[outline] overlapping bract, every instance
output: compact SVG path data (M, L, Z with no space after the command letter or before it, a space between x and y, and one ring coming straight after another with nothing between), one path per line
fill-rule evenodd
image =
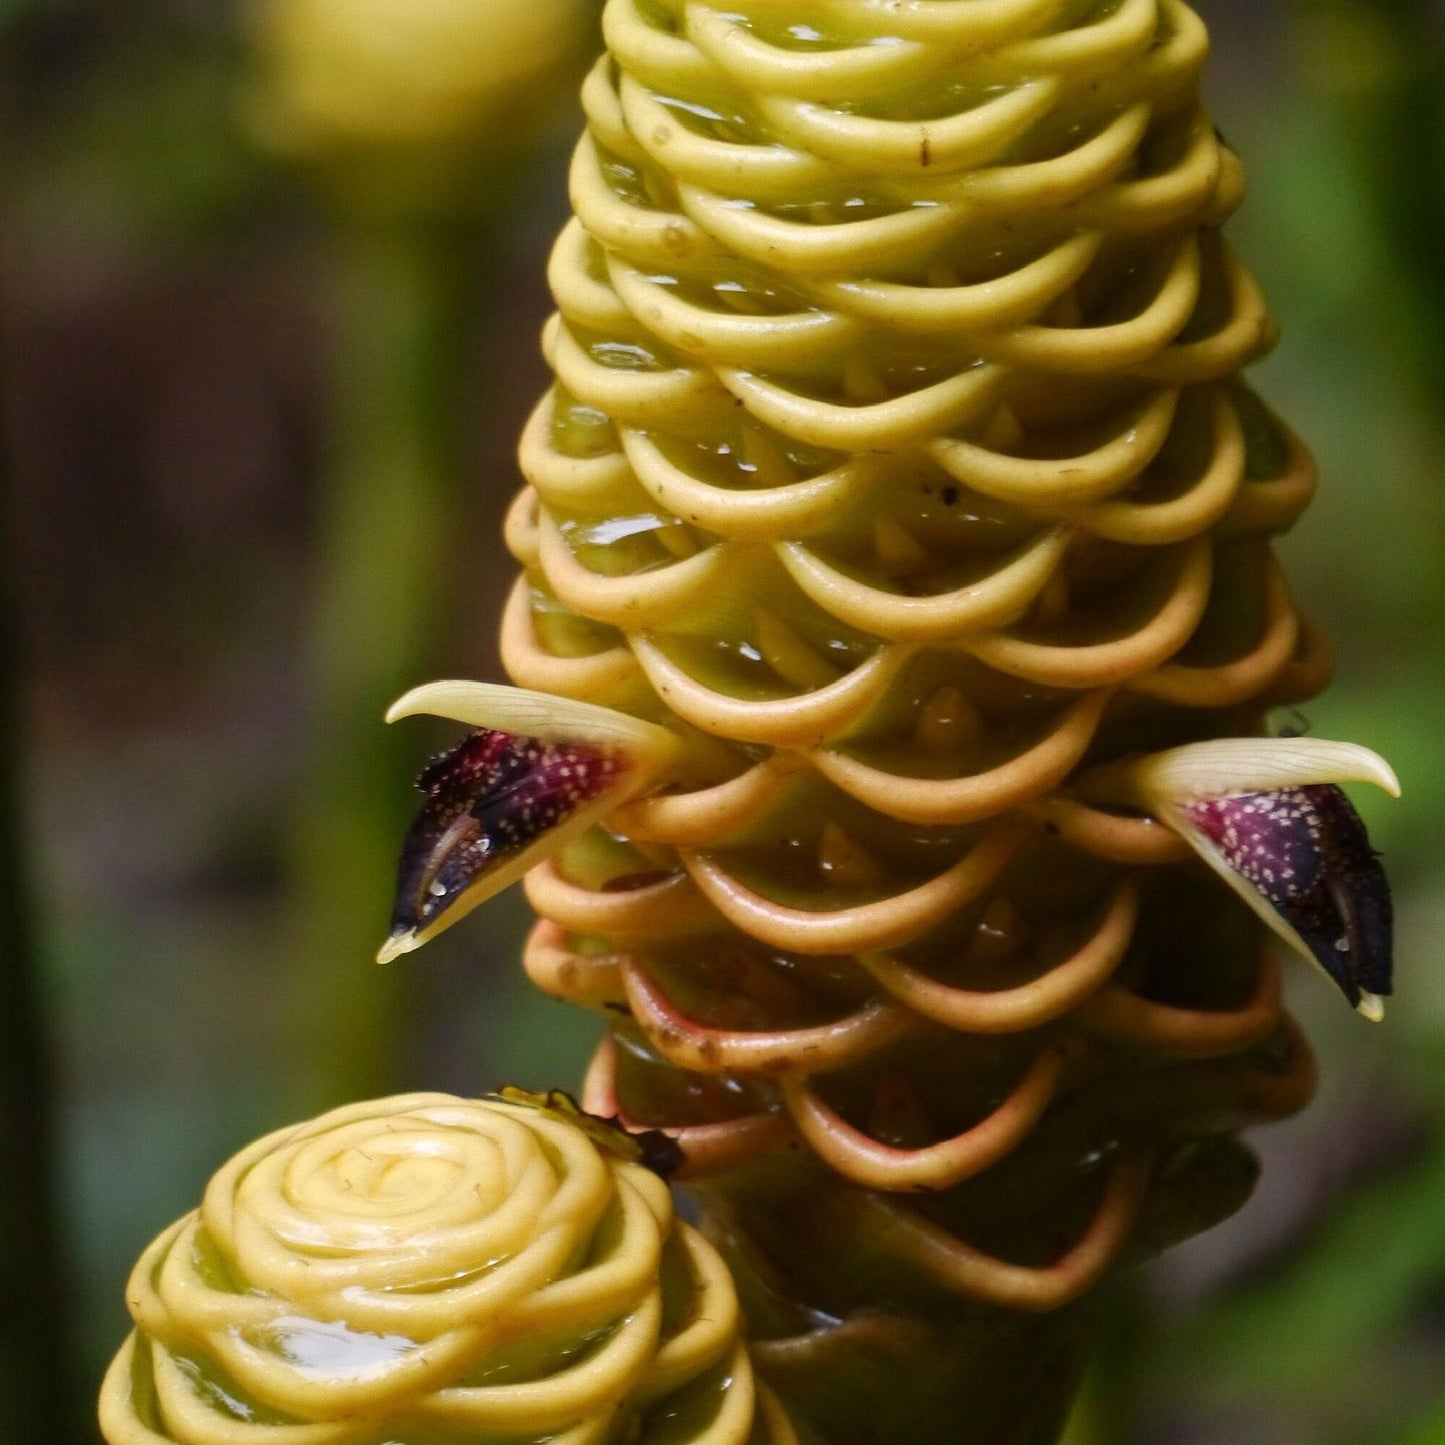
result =
M550 993L631 1013L600 1051L589 1083L592 1106L676 1129L697 1176L718 1176L801 1135L924 1275L976 1298L1044 1308L1077 1296L1110 1264L1149 1190L1150 1160L1163 1143L1290 1111L1310 1092L1309 1053L1281 1016L1275 968L1225 901L1179 865L1187 851L1156 823L1087 806L1068 787L1083 764L1218 734L1259 732L1264 707L1312 693L1329 670L1325 650L1297 615L1267 542L1303 508L1314 486L1309 458L1236 375L1273 337L1258 290L1217 230L1242 197L1240 171L1199 104L1204 27L1179 0L608 0L608 51L583 88L588 127L571 166L573 208L549 269L559 311L544 336L557 384L527 426L508 543L525 569L503 623L504 660L517 684L667 719L692 749L677 789L627 805L612 820L619 837L533 871L529 973ZM1057 1229L1060 1191L1091 1200L1073 1247L1050 1252L1024 1225L999 1256L966 1240L971 1186L1061 1146L1073 1151L1054 1188L1020 1195ZM882 1194L947 1191L927 1218Z
M673 1216L668 1190L655 1175L601 1152L578 1127L548 1111L426 1093L353 1105L263 1138L239 1154L212 1178L202 1206L160 1236L136 1265L127 1296L137 1328L111 1368L101 1399L101 1424L109 1445L262 1445L377 1445L545 1441L577 1445L631 1440L704 1445L791 1445L794 1437L774 1403L755 1393L730 1277L711 1247Z

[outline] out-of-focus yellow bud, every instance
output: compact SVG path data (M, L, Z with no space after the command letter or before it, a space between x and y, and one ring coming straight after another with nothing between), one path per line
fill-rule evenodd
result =
M137 1327L110 1369L101 1395L100 1422L109 1445L251 1445L279 1441L324 1445L565 1442L574 1445L622 1441L675 1445L793 1445L795 1438L776 1404L755 1390L730 1276L710 1245L674 1216L668 1189L655 1174L614 1154L556 1111L502 1101L419 1094L349 1106L258 1140L226 1164L209 1184L201 1207L163 1233L139 1260L126 1294Z
M261 0L253 12L257 47L271 68L259 94L265 134L283 148L310 153L361 146L437 144L506 127L507 139L515 139L517 122L551 101L560 85L570 82L582 41L590 30L588 0L307 0Z
M504 169L528 153L530 143L569 105L586 56L595 43L596 7L588 0L253 0L248 23L258 64L242 101L247 127L265 149L319 169L324 185L355 213L403 217L491 211L496 201L488 175Z

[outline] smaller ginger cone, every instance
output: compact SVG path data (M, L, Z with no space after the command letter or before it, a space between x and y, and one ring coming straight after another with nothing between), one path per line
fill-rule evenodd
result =
M797 1445L777 1404L755 1388L730 1277L714 1250L675 1216L667 1187L638 1163L634 1141L619 1129L530 1104L418 1094L352 1105L266 1136L237 1155L211 1179L201 1207L158 1236L132 1274L126 1297L137 1327L106 1375L99 1418L108 1445L504 1445Z

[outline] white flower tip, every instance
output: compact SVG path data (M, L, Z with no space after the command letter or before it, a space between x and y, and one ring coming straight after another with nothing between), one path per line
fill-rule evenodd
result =
M1394 797L1400 796L1400 784L1391 766L1374 751L1354 743L1307 737L1283 738L1223 738L1182 746L1100 770L1100 779L1154 808L1187 801L1304 786L1356 782L1370 782Z
M413 929L391 933L377 952L375 961L380 965L388 965L397 958L414 951L421 946L423 941Z
M463 679L447 679L425 683L412 688L390 705L385 715L385 722L392 723L407 717L426 715L440 717L478 727L497 727L498 723L479 719L494 716L499 706L506 708L505 694L521 691L496 684L489 684Z
M389 705L384 715L384 723L391 724L408 717L419 715L434 715L435 709L428 705L428 694L439 685L434 683L412 688Z
M546 741L575 744L618 750L628 755L635 769L653 776L678 752L679 740L669 730L619 711L563 697L510 686L455 679L425 683L407 692L389 707L384 717L387 723L418 715L438 716L476 728Z
M1370 754L1378 768L1369 778L1361 780L1373 782L1394 799L1399 799L1402 794L1402 788L1394 771L1387 761L1375 754Z
M1383 998L1377 995L1362 991L1359 1001L1356 1005L1356 1011L1364 1018L1375 1023L1382 1023L1385 1017L1385 1004Z

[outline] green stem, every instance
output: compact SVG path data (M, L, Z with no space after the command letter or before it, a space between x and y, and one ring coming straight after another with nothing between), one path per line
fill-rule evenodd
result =
M1100 1309L1097 1337L1090 1368L1061 1445L1129 1445L1138 1438L1144 1380L1140 1376L1147 1344L1145 1312L1140 1279L1133 1275L1114 1281Z
M386 930L397 844L413 804L402 783L416 768L414 740L391 732L381 723L384 709L400 692L426 678L433 649L442 644L449 577L447 538L458 510L463 346L472 335L481 258L489 253L477 228L397 224L349 227L339 246L339 338L332 412L335 432L321 504L320 539L306 680L310 702L291 874L295 890L294 986L288 1008L297 1106L306 1110L389 1090L396 1082L407 1036L406 979L370 962Z

